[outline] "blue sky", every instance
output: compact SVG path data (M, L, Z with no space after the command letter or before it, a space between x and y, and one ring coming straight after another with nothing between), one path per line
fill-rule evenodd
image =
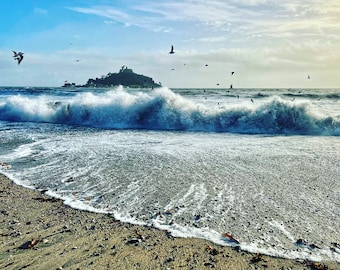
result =
M56 1L36 0L0 0L0 7L2 13L0 20L0 85L15 86L61 86L65 80L79 84L85 84L88 79L118 71L123 64L137 72L150 77L168 87L229 87L230 83L235 87L284 87L289 88L340 87L340 2L336 0L323 1L319 0L180 0L155 1L121 0L60 0ZM25 57L19 67L12 57L12 50L24 52ZM168 54L172 44L175 48L175 55ZM234 75L230 77L230 71L235 71ZM312 79L306 79L309 73Z

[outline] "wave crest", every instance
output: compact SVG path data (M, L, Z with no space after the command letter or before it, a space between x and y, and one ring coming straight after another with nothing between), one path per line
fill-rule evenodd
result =
M101 128L124 129L168 130L191 131L222 132L231 132L253 134L287 134L310 135L333 135L338 136L340 132L340 122L331 117L320 117L312 113L307 103L301 104L288 102L275 98L256 108L244 106L229 108L215 108L194 102L166 88L157 89L148 93L143 92L129 93L122 88L99 94L87 93L80 93L68 100L61 100L52 101L46 96L35 97L19 96L8 97L0 106L0 120L7 121L27 121L86 126Z

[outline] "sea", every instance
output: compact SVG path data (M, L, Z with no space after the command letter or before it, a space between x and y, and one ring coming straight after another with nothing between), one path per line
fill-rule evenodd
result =
M206 239L223 246L231 246L241 250L293 259L340 261L340 89L172 89L165 87L153 89L141 89L120 86L109 88L76 88L0 87L0 171L16 183L32 189L46 190L48 195L61 199L71 207L95 212L106 213L123 222L155 227L166 231L175 237L189 237Z

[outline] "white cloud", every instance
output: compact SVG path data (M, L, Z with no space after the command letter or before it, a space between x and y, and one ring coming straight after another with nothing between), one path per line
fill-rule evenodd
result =
M333 0L327 2L318 0L302 1L293 0L289 1L267 0L253 0L249 1L231 0L227 1L217 0L206 1L200 0L184 0L180 1L145 1L142 5L132 4L126 7L123 11L113 6L96 6L87 8L73 7L72 9L78 12L100 16L111 20L120 22L127 26L133 25L150 30L167 32L176 31L187 31L205 43L209 39L205 36L199 38L200 34L206 35L205 31L209 32L213 31L222 35L227 32L247 39L258 38L291 38L298 37L300 41L304 38L313 38L316 36L339 34L338 25L340 14L340 5ZM190 23L190 28L185 27Z
M190 39L186 41L191 41L198 42L196 41L203 42L209 42L207 43L215 42L219 42L227 40L228 38L224 36L211 36L207 37L200 38L194 39Z
M117 21L122 22L126 24L130 24L132 20L132 17L128 14L112 8L105 6L96 6L89 8L77 7L73 7L69 8L69 9L82 13L91 15L95 15Z

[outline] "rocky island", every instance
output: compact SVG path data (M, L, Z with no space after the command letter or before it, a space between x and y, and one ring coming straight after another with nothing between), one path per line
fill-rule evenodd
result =
M120 85L133 88L150 88L159 87L161 86L160 82L159 84L155 83L153 79L149 77L142 75L134 73L133 70L128 68L124 64L121 68L118 73L109 73L106 75L101 76L101 78L89 79L85 85L76 85L73 83L64 82L66 83L62 87L109 87L116 86Z

